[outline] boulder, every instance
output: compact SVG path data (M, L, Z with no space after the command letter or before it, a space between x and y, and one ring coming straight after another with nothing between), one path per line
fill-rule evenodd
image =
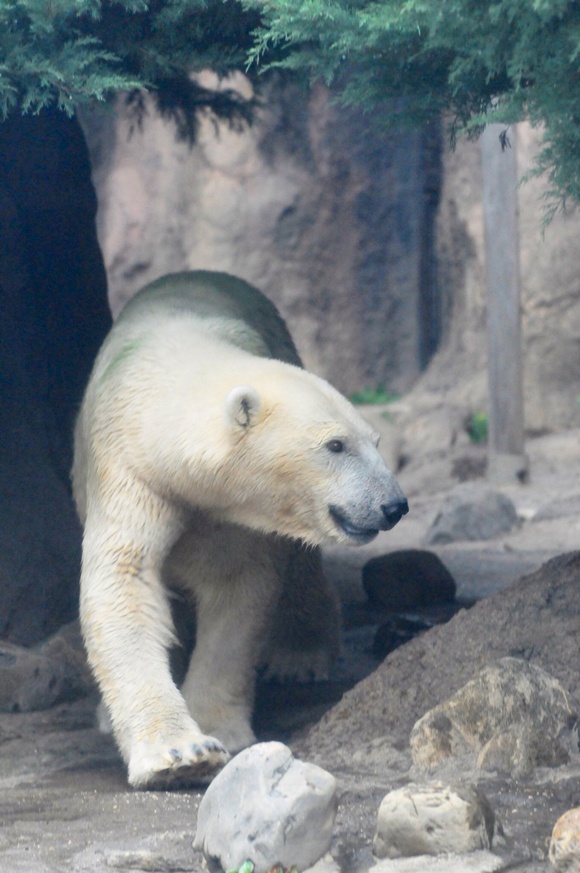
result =
M411 549L397 551L370 559L364 566L362 572L363 585L371 604L393 611L397 611L450 602L455 598L456 586L452 575L437 555L426 550Z
M574 873L580 869L580 807L568 811L559 818L554 827L549 848L549 858L557 873Z
M96 689L87 662L78 622L73 622L64 627L43 644L29 649L6 642L0 641L0 712L27 712L46 709L62 701L72 700L90 693Z
M208 861L218 862L224 870L236 869L248 859L254 864L254 873L265 873L275 864L303 870L313 865L329 850L337 805L337 785L333 776L315 765L296 760L289 749L281 743L272 742L257 744L243 751L227 764L209 786L199 808L195 848L202 850Z
M427 544L442 544L460 541L469 541L488 540L512 530L518 521L517 513L514 504L507 496L480 482L466 482L456 486L445 499L445 502L429 528L426 537Z
M433 769L448 758L476 753L478 767L484 770L496 770L516 775L528 774L537 766L556 766L568 760L574 714L566 692L559 682L542 669L521 659L507 657L484 669L448 700L432 709L415 724L411 733L410 742L414 765L420 768Z
M440 784L423 785L409 784L403 788L392 791L384 797L379 809L377 825L373 842L373 854L379 858L394 858L421 855L437 855L450 852L461 853L491 848L494 833L495 817L486 797L473 787L453 787Z

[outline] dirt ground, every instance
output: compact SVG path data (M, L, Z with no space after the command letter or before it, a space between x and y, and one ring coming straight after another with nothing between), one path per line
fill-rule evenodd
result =
M502 613L502 598L515 610L525 586L512 595L506 589L524 575L536 572L550 557L580 549L580 430L530 439L527 447L532 472L529 484L504 487L517 506L521 524L510 533L493 541L452 544L434 548L456 579L460 604L496 595L473 610L465 610L454 622L434 629L391 654L382 666L368 651L372 622L347 620L344 653L333 681L314 686L261 688L255 720L259 738L285 740L300 755L326 765L337 777L342 791L332 851L341 873L363 873L373 864L370 847L379 801L390 788L409 779L408 720L415 717L422 688L445 690L473 660L474 668L485 650L501 637L502 617L517 625L519 617ZM136 792L128 789L123 768L112 741L95 729L94 701L86 698L42 712L0 715L0 873L54 873L114 870L163 871L202 871L202 857L192 849L200 791ZM490 775L481 784L506 826L506 835L495 847L506 869L537 873L548 871L547 842L555 819L570 806L580 805L579 762L538 774L525 784ZM361 551L330 550L326 555L326 565L340 592L347 616L358 615L366 602L359 571L369 556L401 548L423 547L426 529L456 481L427 468L401 472L400 481L408 491L411 513L398 527ZM386 677L400 708L379 723L374 709ZM561 680L568 678L572 697L578 704L578 682L572 681L579 661L561 665ZM580 620L574 603L563 614L568 628ZM553 645L553 656L571 660L570 651ZM347 694L348 688L368 674L368 678ZM549 660L549 640L542 639ZM400 703L413 697L415 705ZM494 622L493 634L485 621Z

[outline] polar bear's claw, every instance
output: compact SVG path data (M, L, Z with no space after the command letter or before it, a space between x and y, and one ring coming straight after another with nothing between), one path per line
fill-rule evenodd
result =
M210 740L207 744L208 751L221 752L226 751L222 745L219 741L215 740Z
M208 783L231 757L219 741L211 736L192 743L185 740L179 747L174 743L169 749L152 748L140 749L132 754L129 766L129 781L133 787L140 789L160 790L177 788Z

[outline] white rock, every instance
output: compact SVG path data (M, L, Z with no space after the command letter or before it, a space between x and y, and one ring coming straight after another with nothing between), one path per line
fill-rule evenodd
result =
M211 783L200 805L194 847L202 850L208 861L217 861L225 871L237 868L248 859L255 865L255 873L264 873L277 863L285 867L295 866L302 871L316 863L329 850L337 804L336 781L332 775L315 765L295 760L287 747L279 742L257 744L243 751L232 760Z
M437 784L420 786L411 784L387 794L380 805L376 830L373 843L373 854L380 858L393 858L423 855L436 855L450 852L461 853L491 848L494 826L493 813L484 795L470 787L454 788Z

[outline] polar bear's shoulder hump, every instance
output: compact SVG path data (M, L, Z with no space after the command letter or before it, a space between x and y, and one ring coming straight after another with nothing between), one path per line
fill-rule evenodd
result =
M286 325L273 303L255 287L241 279L225 273L199 270L169 274L147 285L131 299L122 312L118 320L119 324L132 323L141 319L194 319L206 333L258 355L277 359L300 366L301 362Z

